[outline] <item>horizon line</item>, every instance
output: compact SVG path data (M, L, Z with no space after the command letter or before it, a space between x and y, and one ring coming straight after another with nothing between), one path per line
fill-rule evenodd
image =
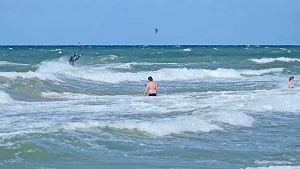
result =
M252 46L300 46L300 44L82 44L79 46L247 46L245 47ZM71 44L0 44L0 46L77 46L79 45Z

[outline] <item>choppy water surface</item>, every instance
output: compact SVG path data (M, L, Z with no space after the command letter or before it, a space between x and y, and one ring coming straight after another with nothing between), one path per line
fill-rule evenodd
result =
M77 46L1 46L0 54L0 168L191 168L266 169L300 169L300 91L298 79L300 72L300 46L295 46L204 46L84 46L80 58L73 67L68 64L69 57L81 49ZM142 96L148 76L152 76L159 88L157 97ZM286 85L290 76L296 77L292 88L287 90Z

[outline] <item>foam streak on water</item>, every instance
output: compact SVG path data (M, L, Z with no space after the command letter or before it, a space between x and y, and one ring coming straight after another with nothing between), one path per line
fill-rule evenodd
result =
M214 168L273 169L298 169L300 165L299 133L300 125L300 89L298 81L300 70L300 46L294 46L235 46L90 46L81 51L82 55L73 68L68 63L68 57L78 50L76 46L5 46L0 48L0 168L72 168ZM152 76L159 88L157 97L143 96L148 76ZM286 88L288 78L293 75L295 81L290 89Z

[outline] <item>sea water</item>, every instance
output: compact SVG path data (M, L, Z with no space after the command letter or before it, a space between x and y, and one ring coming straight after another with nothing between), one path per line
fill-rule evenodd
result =
M208 168L233 169L300 169L300 89L298 79L300 79L300 46L178 46L103 46L0 46L0 168L32 168L49 169L68 168L72 169L93 168ZM143 96L148 76L152 76L158 87L157 97ZM81 54L74 67L68 64L68 58L74 54ZM295 76L294 88L286 89L289 76Z

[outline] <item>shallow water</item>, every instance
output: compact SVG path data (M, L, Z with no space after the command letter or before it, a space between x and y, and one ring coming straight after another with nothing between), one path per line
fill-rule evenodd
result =
M81 49L76 46L1 46L0 51L0 118L0 168L62 168L208 168L268 168L300 169L300 124L300 89L297 81L300 71L300 46L250 46L246 48L242 46L85 46L81 51L82 55L73 68L68 63L69 57ZM143 91L146 85L148 76L152 76L159 88L157 97L143 97ZM286 89L287 80L292 75L296 78L292 89Z

